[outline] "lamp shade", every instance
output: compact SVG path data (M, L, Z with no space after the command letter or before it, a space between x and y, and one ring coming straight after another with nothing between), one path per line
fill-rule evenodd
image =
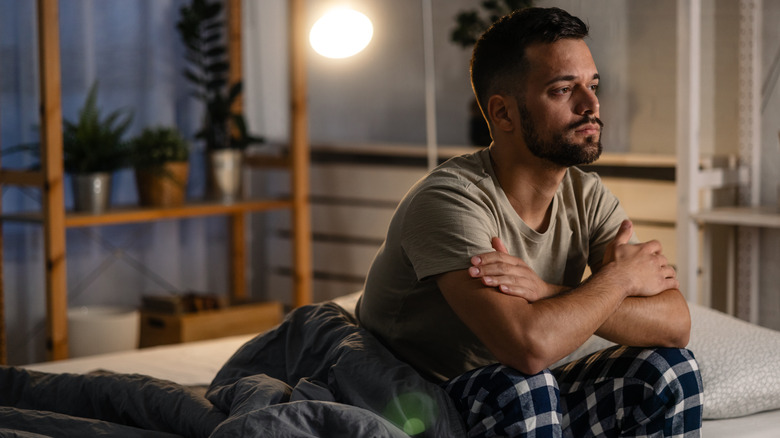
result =
M370 20L363 13L347 8L337 8L328 12L315 22L310 31L309 38L312 48L321 55L330 58L344 58L352 56L363 50L369 43L373 35L373 26Z

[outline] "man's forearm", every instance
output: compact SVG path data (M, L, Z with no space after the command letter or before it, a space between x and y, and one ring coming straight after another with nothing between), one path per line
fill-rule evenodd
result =
M624 345L648 347L650 346L683 348L688 344L691 324L689 310L686 302L679 290L671 289L650 297L626 297L618 308L596 332L600 336L613 342Z

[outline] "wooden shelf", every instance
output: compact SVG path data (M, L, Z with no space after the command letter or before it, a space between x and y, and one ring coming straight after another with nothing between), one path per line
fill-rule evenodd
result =
M149 208L129 207L113 209L98 215L79 213L67 213L65 220L65 227L76 227L154 221L165 219L177 219L191 217L197 217L234 214L252 211L264 211L289 208L293 205L290 200L248 200L229 203L216 203L212 202L190 203L175 207L161 208Z
M66 213L64 226L68 228L157 221L161 220L236 214L247 212L254 212L287 209L292 208L292 201L287 199L267 199L263 200L244 200L228 203L222 203L204 201L187 203L180 206L160 208L129 206L118 206L100 214L73 212ZM4 215L0 216L0 221L8 221L42 223L44 219L42 212L30 212Z
M253 154L245 154L244 160L247 166L258 168L289 168L291 165L291 159L287 156L276 156Z
M780 207L765 206L763 207L721 207L709 210L701 211L693 215L693 218L700 223L755 227L780 228Z

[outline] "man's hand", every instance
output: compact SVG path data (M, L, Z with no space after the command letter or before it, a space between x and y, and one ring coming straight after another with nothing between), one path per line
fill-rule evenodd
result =
M676 272L662 253L661 243L655 240L633 245L628 243L633 231L633 226L630 220L624 220L614 240L607 246L602 267L612 263L628 274L627 295L634 296L653 296L666 290L679 288L679 283L676 278Z
M491 241L494 252L477 255L471 258L472 267L469 268L469 275L473 278L480 278L484 285L497 288L504 293L523 298L529 302L533 302L556 294L565 289L560 286L551 285L542 280L522 259L510 255L504 244L498 237L494 237Z

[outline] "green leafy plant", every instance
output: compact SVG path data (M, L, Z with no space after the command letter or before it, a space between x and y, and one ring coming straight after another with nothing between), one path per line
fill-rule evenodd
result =
M176 128L161 126L157 127L146 128L129 142L129 155L131 164L136 168L158 168L169 162L184 162L188 161L189 155L189 144Z
M190 4L180 7L180 18L176 26L187 49L186 58L189 64L184 71L184 77L194 86L194 96L205 103L205 114L203 124L196 137L205 140L207 150L227 149L229 148L242 149L253 143L262 142L262 138L253 136L248 133L243 114L232 110L233 104L242 92L242 82L228 84L229 60L225 41L226 27L223 11L223 3L219 1L214 2L206 0L191 0Z
M131 112L120 110L113 111L103 118L97 105L98 83L94 82L90 88L84 105L79 114L78 119L75 123L67 120L63 121L63 142L64 168L66 172L77 173L112 172L126 166L127 162L127 145L123 138L132 121L133 116Z
M484 31L488 29L491 25L501 17L507 15L515 10L533 6L533 0L486 0L481 2L482 10L486 16L476 9L467 10L459 12L456 16L456 26L451 33L451 41L459 45L464 48L471 48Z

